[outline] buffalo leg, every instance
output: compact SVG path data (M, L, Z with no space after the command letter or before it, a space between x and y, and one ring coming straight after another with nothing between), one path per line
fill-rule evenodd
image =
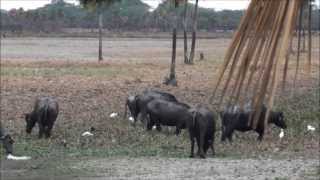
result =
M152 128L154 124L153 122L148 122L147 125L147 131L153 130L152 129Z
M141 121L143 125L144 123L144 125L148 122L146 120L147 114L146 110L142 110L139 114L137 119Z
M46 127L45 130L45 137L47 138L51 137L51 134L52 126L50 125Z
M141 121L142 123L142 114L140 113L136 116L138 117L134 119L134 125L135 127L135 123L138 121Z
M162 129L160 125L161 124L156 124L156 128L158 132L159 130L159 133Z
M223 133L224 137L224 141L226 137L227 139L228 137L229 142L232 142L232 137L234 129L231 127L227 127L225 130L224 135Z
M200 156L201 158L205 158L204 147L205 133L204 132L200 132L200 139L199 137L200 142L200 146L198 147L200 151Z
M176 133L175 131L177 137L181 132L181 130L177 125L176 129Z
M215 156L215 154L214 143L212 142L210 146L211 147L213 156Z
M159 118L155 119L154 123L155 121L157 131L159 131L159 133L162 129L160 123L160 119Z
M225 126L222 125L221 128L221 142L225 141L226 137L225 132Z
M189 133L191 145L191 151L190 158L193 158L194 156L194 135L192 131L190 130L189 129Z
M261 141L262 141L264 134L264 132L259 132L258 140Z
M43 125L41 124L43 123L38 123L39 127L39 133L38 137L41 138L42 138L43 134L44 134L44 130L45 130Z
M221 142L224 142L226 140L226 136L225 131L222 131L221 138Z
M177 122L179 123L176 125L176 133L177 137L181 132L182 127L183 129L183 124L181 122Z
M228 136L228 139L230 143L232 143L232 139L233 133L232 131Z

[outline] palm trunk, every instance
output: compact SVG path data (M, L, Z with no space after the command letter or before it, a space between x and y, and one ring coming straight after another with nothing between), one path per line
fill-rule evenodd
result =
M175 26L173 30L172 43L173 43L172 46L172 59L171 63L170 74L169 79L171 80L175 79L175 69L176 53L176 38L177 32Z
M188 55L188 47L187 32L187 12L188 0L185 0L184 11L183 23L184 31L184 62L185 64L189 64Z
M177 86L176 75L175 71L176 59L176 48L177 30L177 16L178 15L174 14L173 21L173 26L172 43L172 56L170 70L169 78L166 78L165 83L166 85L170 85ZM177 2L175 2L175 6L173 7L177 8Z
M191 50L189 59L189 63L192 64L193 64L194 60L195 48L196 39L197 23L198 6L198 0L196 0L195 9L194 8L193 23L193 28L192 39Z
M100 11L99 16L99 56L98 58L99 62L103 60L102 49L102 36L103 20L103 15Z
M295 71L294 80L294 89L296 86L296 81L298 76L298 72L300 63L301 43L302 27L303 10L303 5L300 10L299 17L298 32L298 42L297 57L297 62Z
M302 25L302 40L303 38L302 43L303 41L302 47L302 51L305 52L306 50L306 38L305 27L303 23Z
M311 28L313 27L311 25L312 21L311 23L312 17L312 0L309 0L308 18L308 70L307 68L309 74L311 71L311 56L312 40L312 32Z

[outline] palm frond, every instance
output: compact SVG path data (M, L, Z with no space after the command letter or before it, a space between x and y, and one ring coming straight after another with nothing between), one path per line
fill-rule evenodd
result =
M222 90L220 98L218 98L218 102L221 106L227 94L230 98L227 104L230 105L242 104L249 99L255 109L251 123L253 128L256 128L258 120L261 110L262 104L267 104L268 110L271 109L274 103L274 98L280 77L280 72L284 70L282 81L286 81L289 60L288 51L291 40L293 38L297 20L298 18L300 25L302 20L302 7L310 4L312 0L270 0L266 1L256 0L252 0L245 15L242 19L239 27L233 38L228 50L225 56L224 63L221 68L211 100L217 96L218 89L222 86ZM311 67L311 45L308 45L308 59L307 66ZM297 76L300 62L300 51L297 57L296 77ZM311 32L309 35L309 44L311 44ZM309 18L308 23L312 22ZM267 111L266 116L269 116Z

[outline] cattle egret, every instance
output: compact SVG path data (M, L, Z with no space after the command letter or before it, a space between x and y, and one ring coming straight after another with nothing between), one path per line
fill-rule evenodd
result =
M93 134L91 132L87 131L81 134L83 135L81 136L85 137L89 136L93 136Z
M128 120L132 122L134 122L134 118L133 117L129 117Z
M111 113L110 116L110 118L114 118L114 117L118 116L118 113Z
M153 126L152 128L153 130L156 129L156 126Z
M14 160L30 160L31 158L32 157L26 156L15 156L11 154L8 154L7 159Z
M308 125L307 128L308 131L315 131L316 128L310 125Z
M284 136L284 132L282 128L281 131L279 135L279 137L281 140Z

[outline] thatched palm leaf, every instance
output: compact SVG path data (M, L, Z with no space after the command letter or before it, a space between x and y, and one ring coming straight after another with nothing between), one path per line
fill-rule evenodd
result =
M300 10L311 1L307 0L270 0L266 1L256 0L252 0L246 13L242 19L238 30L235 34L225 57L224 62L218 77L214 91L213 98L215 97L219 86L222 85L222 94L219 100L219 104L223 103L225 94L230 93L229 105L242 104L249 96L253 105L256 110L252 117L254 121L249 123L255 128L260 114L260 108L265 102L269 110L273 105L276 88L278 84L280 71L284 69L283 80L285 82L288 65L288 58L287 54L290 42L293 36ZM311 45L309 45L309 56L308 67L311 63L310 56ZM312 42L309 34L309 44ZM298 61L300 54L298 54Z

